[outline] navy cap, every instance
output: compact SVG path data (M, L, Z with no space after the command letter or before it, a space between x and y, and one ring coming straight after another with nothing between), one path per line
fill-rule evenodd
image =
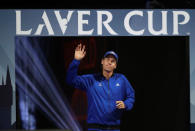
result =
M118 55L113 51L107 51L104 55L105 58L107 55L113 55L118 63Z

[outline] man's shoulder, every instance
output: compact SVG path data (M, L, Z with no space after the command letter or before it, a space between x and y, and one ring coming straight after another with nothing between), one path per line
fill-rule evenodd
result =
M81 76L93 78L95 77L99 77L102 76L98 73L93 73L89 74L85 74Z
M93 74L84 74L81 76L86 77L93 77L95 75Z
M124 74L120 73L115 73L115 77L116 79L120 79L125 81L128 80L126 76Z
M125 75L121 73L115 73L115 76L118 77L125 77Z

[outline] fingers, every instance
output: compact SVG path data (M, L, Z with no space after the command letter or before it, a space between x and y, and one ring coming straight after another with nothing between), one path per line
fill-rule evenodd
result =
M77 46L75 50L78 51L80 50L80 45L82 44L77 45Z
M85 45L83 45L83 47L81 49L82 52L85 52Z
M120 106L124 103L119 103L117 104L116 105L116 106Z
M122 109L123 106L121 105L116 106L117 109Z
M84 51L83 55L85 56L86 55L86 51Z
M86 52L85 51L85 45L82 46L81 42L80 44L78 44L75 50L78 51Z
M117 108L121 108L123 105L124 104L120 103L116 105Z
M124 102L122 101L116 101L116 104L120 104Z
M121 101L116 101L116 104L121 103Z
M119 104L116 104L117 109L118 108L122 106L122 103L117 103Z
M121 109L125 108L124 102L122 101L116 101L116 108Z

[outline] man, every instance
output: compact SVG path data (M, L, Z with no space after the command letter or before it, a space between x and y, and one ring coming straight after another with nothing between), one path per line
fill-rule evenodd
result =
M86 91L88 99L88 117L87 121L88 125L88 130L115 130L120 131L120 118L123 111L132 109L134 101L134 90L124 75L118 73L114 73L115 68L116 70L118 60L118 56L115 52L111 51L106 52L104 56L101 61L102 67L102 72L98 74L94 74L82 75L81 76L77 75L77 71L81 60L85 57L86 54L85 47L80 44L75 49L74 59L70 65L67 71L66 82L70 85L82 90Z

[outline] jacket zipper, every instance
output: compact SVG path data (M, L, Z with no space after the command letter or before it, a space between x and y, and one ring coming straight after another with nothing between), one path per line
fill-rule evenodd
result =
M108 104L110 110L110 90L109 79L108 80Z

